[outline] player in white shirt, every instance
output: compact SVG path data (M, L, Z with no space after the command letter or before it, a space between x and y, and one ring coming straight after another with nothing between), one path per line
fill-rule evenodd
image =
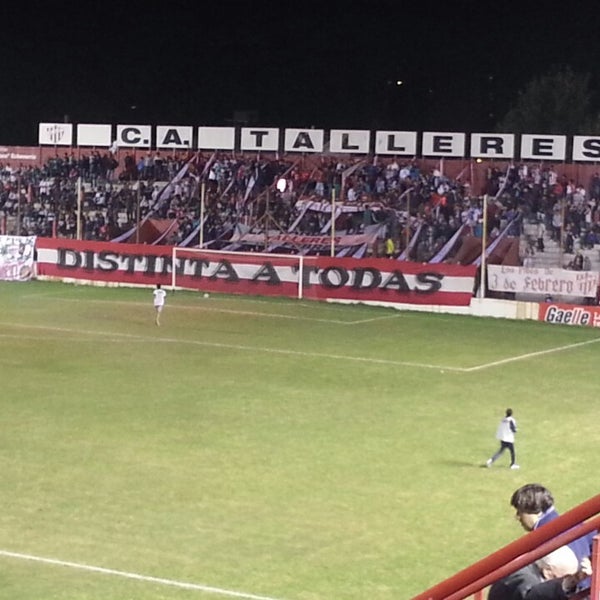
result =
M495 462L506 449L509 449L511 460L510 469L519 469L519 465L516 464L514 443L517 430L516 420L512 417L513 411L509 407L506 411L505 416L497 427L496 437L500 442L500 447L494 455L486 461L486 466L489 467Z
M155 310L155 324L160 327L160 315L165 304L166 292L162 289L161 284L157 284L153 292L153 302Z

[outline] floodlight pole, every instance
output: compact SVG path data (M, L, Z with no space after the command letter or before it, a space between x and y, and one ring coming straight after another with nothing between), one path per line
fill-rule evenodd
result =
M82 197L81 199L82 193L82 179L79 175L77 182L77 215L76 238L77 240L81 240L81 211Z
M335 186L332 186L332 191L331 214L332 214L331 219L331 243L330 256L333 257L335 256L335 238L336 230L335 226L336 216L336 201Z
M486 257L487 235L487 193L483 198L483 215L482 238L480 273L480 298L484 298L486 293Z
M560 201L560 211L561 213L560 217L561 223L560 229L559 252L559 263L558 268L563 269L564 257L565 221L565 197L563 196Z
M268 247L269 234L270 206L269 207L270 193L268 186L266 192L266 199L265 214L264 219L265 225L264 234L265 232L264 245L264 250L266 251Z
M406 231L406 260L410 260L409 246L410 242L410 198L411 194L409 189L407 196L407 208Z
M139 244L140 236L140 211L141 181L138 181L137 191L136 196L136 244Z
M19 174L17 181L17 222L16 235L20 236L22 232L21 223L22 219L21 212L21 175Z
M203 179L201 183L200 204L200 222L199 243L199 247L203 249L204 239L204 227L203 220L204 222L205 202L205 182Z

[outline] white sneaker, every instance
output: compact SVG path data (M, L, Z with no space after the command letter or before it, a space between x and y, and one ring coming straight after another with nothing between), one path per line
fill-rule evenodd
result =
M512 464L510 467L510 469L516 470L514 469L518 469L521 467L517 464Z
M488 468L492 466L492 460L491 458L486 461L486 467L488 467Z

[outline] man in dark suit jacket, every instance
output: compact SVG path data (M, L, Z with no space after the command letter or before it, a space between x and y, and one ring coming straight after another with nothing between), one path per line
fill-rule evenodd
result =
M528 592L534 587L544 581L541 571L536 563L532 563L505 577L494 583L490 588L488 595L488 600L521 600L526 598Z

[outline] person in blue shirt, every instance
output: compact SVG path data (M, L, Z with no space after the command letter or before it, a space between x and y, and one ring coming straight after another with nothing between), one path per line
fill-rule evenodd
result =
M525 531L534 531L560 516L554 505L554 498L550 491L539 483L532 483L519 487L511 496L510 503L516 512L515 516ZM568 545L574 553L580 565L591 556L592 542L594 536L597 532L590 533L572 541ZM589 587L589 578L580 583L581 588Z

